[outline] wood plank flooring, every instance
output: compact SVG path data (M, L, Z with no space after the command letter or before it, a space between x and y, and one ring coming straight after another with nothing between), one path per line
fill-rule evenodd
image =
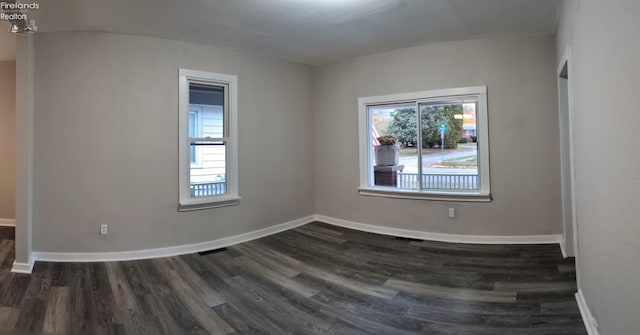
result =
M288 231L231 247L221 251L150 260L102 263L57 263L37 262L32 275L16 274L9 272L14 256L13 228L0 227L0 334L277 334L555 334L586 334L574 297L576 286L574 260L562 258L558 245L484 245L456 244L403 239L351 230L316 222Z

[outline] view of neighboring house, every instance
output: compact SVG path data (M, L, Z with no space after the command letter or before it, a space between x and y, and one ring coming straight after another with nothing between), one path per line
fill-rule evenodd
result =
M190 92L189 115L189 137L192 139L190 145L190 182L192 186L192 190L199 185L224 184L226 177L225 173L226 169L226 159L225 146L223 142L215 143L198 143L197 139L208 138L220 138L224 137L224 121L223 90L218 90L210 86L190 85ZM224 193L223 188L220 188L218 192Z

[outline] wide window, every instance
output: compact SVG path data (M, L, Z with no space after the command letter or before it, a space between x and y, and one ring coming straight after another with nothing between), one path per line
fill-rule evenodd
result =
M179 74L179 129L180 191L179 210L192 210L237 204L239 200L237 188L237 77L214 73L180 69Z
M359 103L360 168L361 178L360 193L364 195L425 199L472 201L490 201L490 196L487 103L486 87L482 86L360 98Z

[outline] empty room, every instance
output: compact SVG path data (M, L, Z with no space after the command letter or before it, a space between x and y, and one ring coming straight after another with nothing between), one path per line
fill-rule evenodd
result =
M545 334L640 335L640 135L640 108L635 98L640 92L640 2L633 0L138 0L0 0L0 334Z

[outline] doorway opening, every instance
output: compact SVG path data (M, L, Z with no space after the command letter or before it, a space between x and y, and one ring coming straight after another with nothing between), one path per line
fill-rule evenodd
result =
M0 58L0 268L10 268L13 262L15 234L15 169L16 161L15 157L16 149L16 143L15 139L16 131L16 111L15 107L16 93L16 61L12 59Z

